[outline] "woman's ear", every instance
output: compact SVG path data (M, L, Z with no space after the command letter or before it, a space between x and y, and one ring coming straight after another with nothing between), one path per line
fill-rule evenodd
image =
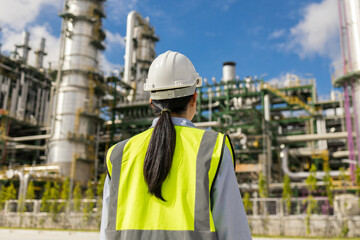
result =
M197 95L198 97L196 90L192 97L190 101L191 106L194 106L195 103L196 105Z

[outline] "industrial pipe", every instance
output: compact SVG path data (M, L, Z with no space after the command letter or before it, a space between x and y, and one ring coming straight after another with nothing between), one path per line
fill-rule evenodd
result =
M287 143L300 142L316 140L335 139L343 138L347 138L347 132L334 132L336 133L317 134L296 135L290 136L285 136L277 137L277 141L283 143Z
M280 156L282 160L282 166L283 172L291 178L294 179L303 179L307 178L310 174L310 172L303 172L305 171L297 172L292 172L288 167L288 152L289 152L288 148L285 147L280 153ZM315 177L318 179L322 179L326 174L326 172L322 171L317 171ZM330 171L329 174L331 177L338 176L340 175L340 171Z
M324 151L328 152L327 151L327 150L314 149L308 148L296 148L292 149L289 149L289 154L292 155L305 157L315 155L319 155L324 154ZM330 155L334 158L338 158L347 157L349 156L349 151L337 151L335 152L334 152Z
M219 122L215 121L211 121L207 122L200 122L194 123L195 126L199 128L214 127L219 127L222 125Z
M38 135L30 136L16 137L12 137L4 136L5 140L14 142L29 141L37 140L46 139L50 138L52 135L53 134L48 134L44 135Z

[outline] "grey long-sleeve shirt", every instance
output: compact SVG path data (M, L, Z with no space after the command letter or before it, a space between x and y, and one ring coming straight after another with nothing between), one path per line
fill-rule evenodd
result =
M215 227L217 234L219 240L250 240L252 239L246 215L234 171L230 150L226 147L224 150L223 158L221 164L211 197L212 203L212 213ZM107 224L108 210L110 194L110 180L108 176L105 181L103 193L103 205L100 232L100 240L106 240L105 233L105 228ZM172 120L175 125L191 127L195 127L193 123L188 119L172 117ZM158 117L152 122L152 128L157 123Z

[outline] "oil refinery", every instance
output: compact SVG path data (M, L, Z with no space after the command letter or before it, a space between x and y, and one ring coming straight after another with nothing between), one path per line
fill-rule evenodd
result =
M142 90L151 63L156 56L155 45L160 39L149 20L136 11L130 11L127 19L125 61L123 72L114 72L106 77L99 67L99 52L105 49L104 40L106 35L101 22L105 15L103 4L106 0L66 0L60 15L62 19L58 66L44 67L43 60L46 54L46 39L42 40L38 49L34 49L36 56L36 66L29 66L28 61L30 34L24 31L23 41L18 43L10 55L0 54L0 151L1 155L0 182L6 184L13 181L17 187L19 199L26 195L29 180L37 181L40 185L48 181L62 181L69 177L72 189L75 182L80 182L84 187L89 180L96 182L101 174L105 172L104 157L108 149L115 143L128 138L149 128L156 115L149 106L149 96ZM355 226L360 223L356 192L360 190L356 183L356 168L360 163L360 9L358 0L338 0L342 61L332 66L332 82L334 89L329 96L320 98L317 91L316 78L301 78L294 74L287 74L284 81L274 83L255 76L248 76L242 79L236 75L236 63L230 59L221 66L223 74L217 78L205 79L202 87L198 89L197 115L194 120L196 126L229 134L235 149L236 163L235 171L243 198L246 192L254 199L259 199L260 179L264 179L267 190L266 201L269 209L275 209L274 215L279 215L283 204L280 200L284 189L283 180L285 175L290 178L293 198L304 199L307 195L306 179L312 174L311 167L315 165L318 191L314 194L325 213L333 216L339 213L354 217L354 227L350 231L353 236L360 236ZM340 205L328 206L324 196L326 189L324 179L328 174L331 178L331 192L335 195L346 192L349 210L339 210L343 202L341 195L338 199ZM252 224L260 224L261 202L252 199L253 208L248 211ZM293 215L300 214L306 204L294 202L291 206ZM266 213L271 216L271 210Z

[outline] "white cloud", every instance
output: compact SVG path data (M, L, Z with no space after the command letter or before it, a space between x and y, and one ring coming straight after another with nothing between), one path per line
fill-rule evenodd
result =
M44 26L38 25L32 26L27 29L30 34L30 38L29 43L31 49L29 53L28 64L34 66L35 64L35 51L39 49L41 38L46 38L45 47L45 51L48 55L44 57L43 67L48 67L48 63L51 62L53 67L58 61L60 43L59 38L55 37L56 36L51 35L50 30L51 30L47 24L42 25ZM14 51L16 45L22 44L22 31L12 30L8 28L3 28L3 36L2 40L3 44L2 49L3 51L10 52ZM21 49L18 53L21 54Z
M317 55L328 57L332 59L337 59L340 53L340 47L338 33L338 16L337 1L333 0L324 0L319 3L313 3L306 6L302 11L303 18L298 24L290 29L290 40L287 45L286 49L297 53L301 58L310 57Z
M117 45L122 47L123 49L125 46L125 41L123 36L122 36L118 33L113 33L107 30L105 30L106 34L106 38L105 41L107 44L107 50L110 50L113 45Z
M62 2L63 1L55 0L0 0L0 16L0 22L3 28L7 27L19 31L25 28L27 24L33 22L37 17L42 9L46 6L50 6L60 10Z
M62 8L63 1L55 0L0 0L0 6L7 6L0 8L0 25L1 29L0 40L2 44L2 50L6 52L10 52L14 51L16 45L22 44L22 32L25 30L30 33L30 40L29 44L32 49L29 54L28 63L33 66L35 62L35 56L34 52L39 49L41 38L46 38L45 50L47 54L44 59L44 67L48 67L48 62L52 62L53 64L58 61L59 49L59 38L51 34L52 30L48 22L44 22L40 23L36 21L39 15L42 14L44 9L46 8L47 13L52 12L55 14Z
M274 39L279 38L283 36L284 36L284 35L286 31L285 29L279 29L274 31L269 35L269 39Z
M108 60L104 54L100 53L99 56L100 68L104 73L105 76L109 76L114 70L118 70L120 73L123 68L123 66L119 64L113 63Z
M238 1L236 0L217 0L213 2L213 7L217 9L219 9L224 12L228 11L230 9L231 5L235 3L236 2Z
M222 11L227 11L229 10L231 5L237 1L238 0L225 0L221 1L222 3Z

